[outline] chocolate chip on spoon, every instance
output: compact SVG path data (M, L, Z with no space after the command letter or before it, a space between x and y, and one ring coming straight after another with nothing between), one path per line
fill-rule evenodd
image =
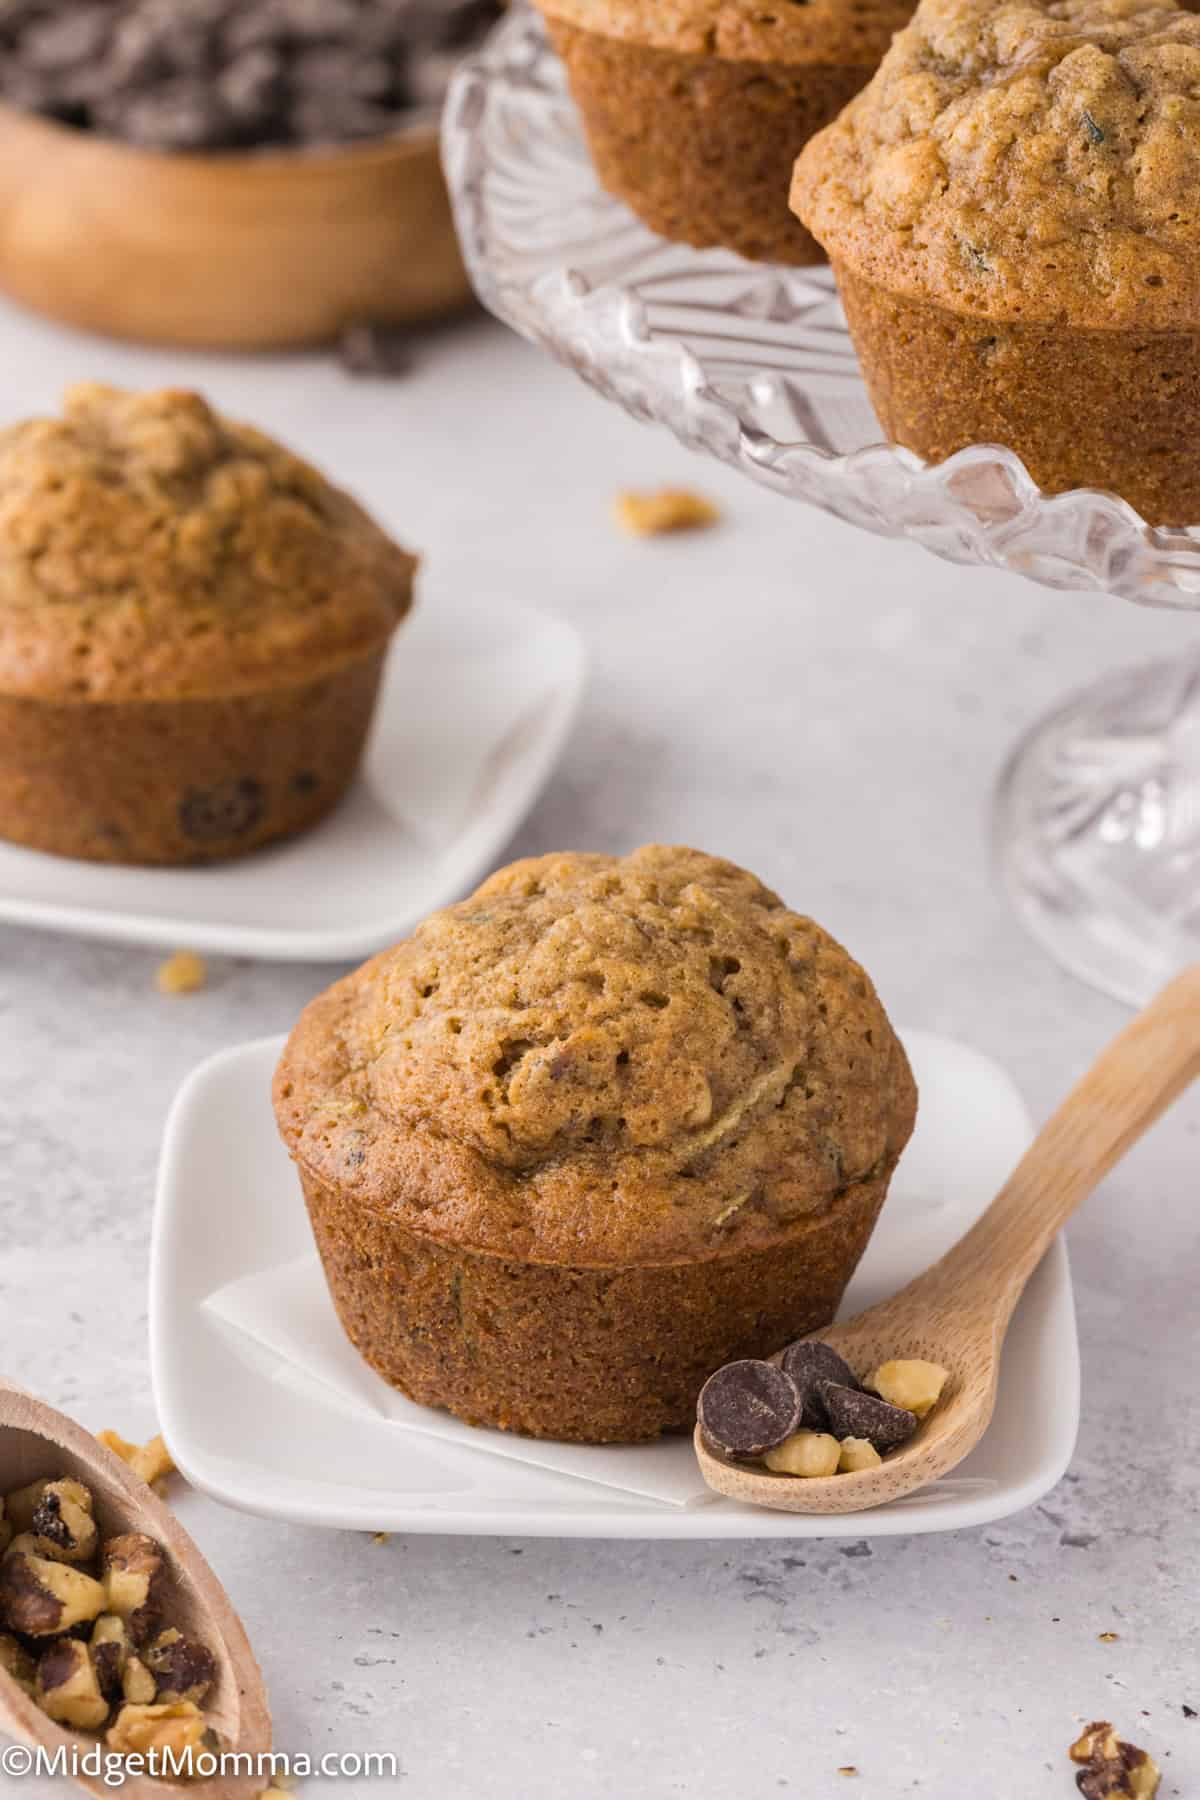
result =
M782 1442L799 1428L802 1406L801 1394L790 1374L772 1364L751 1358L729 1363L715 1372L705 1384L698 1402L698 1419L705 1437L719 1451L732 1456L758 1456Z
M820 1390L823 1383L832 1383L857 1391L860 1385L847 1363L828 1345L821 1342L801 1341L788 1346L781 1359L783 1369L792 1377L800 1391L802 1400L802 1425L808 1429L824 1431L829 1423Z
M917 1429L918 1421L915 1414L864 1392L831 1382L824 1382L821 1387L821 1398L827 1414L830 1432L841 1441L847 1438L866 1439L881 1455L907 1441Z

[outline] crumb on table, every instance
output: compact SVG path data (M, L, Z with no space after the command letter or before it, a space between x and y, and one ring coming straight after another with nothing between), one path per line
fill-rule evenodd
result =
M203 959L193 952L186 950L179 950L162 963L157 970L156 985L161 993L171 995L192 993L204 987L207 979L207 970Z
M654 493L624 491L618 494L614 506L615 516L622 527L634 535L655 535L663 533L707 528L716 524L721 516L718 509L704 497L688 490L664 488Z
M1160 1790L1161 1772L1155 1760L1143 1749L1118 1739L1112 1725L1106 1721L1097 1721L1087 1726L1068 1752L1072 1761L1081 1766L1075 1782L1085 1800L1153 1800Z
M128 1442L113 1430L105 1430L96 1434L98 1440L129 1466L132 1472L162 1495L161 1485L169 1475L176 1471L176 1466L161 1435L157 1435L141 1446Z

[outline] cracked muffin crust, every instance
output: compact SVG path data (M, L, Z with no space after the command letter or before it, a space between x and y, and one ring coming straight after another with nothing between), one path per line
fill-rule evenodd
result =
M1200 18L1166 0L924 0L910 26L898 36L871 84L798 158L791 204L831 255L872 398L889 434L935 461L970 442L1002 441L1021 454L1036 481L1051 491L1081 485L1112 488L1157 523L1200 519L1200 209Z
M333 1296L349 1335L372 1364L413 1398L521 1432L596 1441L643 1437L688 1425L701 1383L723 1359L760 1354L829 1320L867 1240L916 1112L909 1065L866 975L818 925L793 913L746 871L695 851L650 846L626 858L563 854L515 864L313 1001L293 1033L275 1079L278 1125L298 1166Z
M723 244L753 259L802 265L824 260L817 243L788 211L787 194L793 158L807 139L835 116L871 75L894 32L911 16L911 0L670 0L539 0L581 109L599 179L659 234L699 246Z
M264 434L219 417L198 394L173 390L138 395L88 383L68 391L62 418L29 420L0 432L0 834L35 847L104 860L174 862L232 854L313 823L339 799L359 759L389 638L410 607L414 563L349 497Z

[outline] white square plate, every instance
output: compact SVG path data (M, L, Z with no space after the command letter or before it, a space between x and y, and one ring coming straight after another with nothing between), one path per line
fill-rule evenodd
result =
M415 1435L387 1418L349 1409L335 1392L296 1379L294 1369L207 1309L205 1300L232 1282L307 1255L312 1241L296 1176L275 1131L268 1088L282 1038L232 1048L201 1065L185 1083L171 1112L163 1149L152 1246L150 1309L151 1356L159 1420L177 1461L193 1484L237 1508L295 1522L353 1529L514 1535L715 1538L888 1535L963 1528L1003 1517L1034 1502L1060 1479L1074 1448L1079 1410L1079 1359L1067 1256L1061 1240L1049 1252L1017 1310L1005 1348L996 1418L982 1443L955 1474L917 1494L864 1514L828 1518L772 1513L711 1496L695 1507L670 1505L448 1440ZM925 1032L904 1034L921 1092L920 1120L865 1258L845 1297L851 1313L896 1290L944 1251L984 1208L1030 1140L1030 1124L1023 1102L1005 1071L976 1052ZM654 1454L692 1462L690 1440L666 1440ZM604 1451L619 1483L621 1446Z
M59 858L0 842L0 920L122 941L291 961L360 959L398 938L420 919L469 890L513 834L549 776L573 721L583 686L585 661L581 639L570 626L546 614L488 598L471 607L439 595L422 601L395 641L362 774L335 813L311 832L241 859L196 868L128 868Z

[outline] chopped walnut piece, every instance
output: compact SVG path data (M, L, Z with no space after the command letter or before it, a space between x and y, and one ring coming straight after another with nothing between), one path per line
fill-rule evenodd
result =
M45 1490L50 1484L49 1478L42 1478L19 1489L8 1492L4 1501L4 1514L14 1534L28 1533L31 1529L33 1514Z
M105 1610L125 1620L130 1640L136 1645L141 1644L159 1624L161 1587L164 1567L162 1552L154 1540L142 1533L126 1533L105 1542L101 1554L102 1581L106 1599Z
M57 1722L77 1729L94 1730L106 1722L110 1705L101 1690L95 1666L86 1644L74 1638L61 1638L43 1652L37 1665L35 1698L42 1711Z
M135 1705L147 1705L155 1703L159 1698L156 1679L139 1656L131 1654L127 1659L122 1677L121 1694L125 1702Z
M204 1645L187 1638L177 1628L169 1627L157 1635L142 1652L142 1659L154 1678L158 1700L168 1702L189 1700L199 1704L204 1700L216 1677L216 1664L212 1652Z
M96 1620L91 1635L90 1648L100 1690L111 1704L121 1697L123 1690L123 1680L130 1653L129 1634L124 1620L113 1614L104 1614Z
M650 535L707 528L716 524L720 517L718 509L704 497L688 490L664 488L655 493L622 492L617 497L614 508L616 518L623 528L635 535Z
M865 1438L848 1437L841 1440L838 1467L839 1473L862 1472L881 1465L882 1458L871 1443Z
M131 1468L132 1472L149 1485L153 1486L176 1471L176 1466L161 1435L157 1435L141 1446L128 1442L112 1429L97 1433L97 1440L108 1448Z
M771 1472L805 1478L828 1477L837 1471L840 1453L838 1441L829 1434L815 1432L802 1428L765 1453L763 1461Z
M911 1412L919 1419L926 1417L937 1403L948 1378L948 1371L940 1364L920 1359L894 1359L881 1365L866 1379L864 1386L890 1404Z
M180 1702L169 1704L123 1706L106 1734L108 1748L121 1755L136 1754L150 1758L169 1750L177 1760L189 1752L194 1754L204 1747L207 1729L205 1718L193 1702Z
M0 1632L0 1669L28 1694L33 1695L36 1669L33 1659L16 1638L7 1633Z
M14 1541L0 1564L0 1612L12 1630L29 1637L50 1637L66 1633L78 1625L92 1621L105 1610L105 1588L82 1571L64 1563L48 1560Z
M207 968L202 958L192 951L180 950L159 965L156 975L156 986L161 993L168 995L178 995L196 992L205 986L207 978Z
M31 1516L30 1527L38 1554L54 1560L77 1564L89 1562L97 1549L98 1533L93 1514L93 1499L89 1489L70 1477L46 1483Z
M1144 1750L1118 1739L1111 1724L1105 1721L1098 1721L1089 1725L1069 1750L1070 1759L1083 1765L1076 1778L1078 1788L1087 1800L1152 1800L1160 1789L1161 1773L1156 1763Z

